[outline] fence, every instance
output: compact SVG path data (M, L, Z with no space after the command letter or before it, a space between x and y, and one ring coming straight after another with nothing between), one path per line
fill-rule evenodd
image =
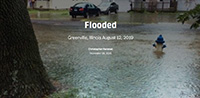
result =
M138 11L145 11L143 10L150 11L173 11L171 12L176 11L177 11L177 2L132 2L133 8L131 8L131 10Z

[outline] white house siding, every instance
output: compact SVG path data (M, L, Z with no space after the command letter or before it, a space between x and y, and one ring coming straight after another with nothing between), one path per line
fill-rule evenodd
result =
M130 10L130 0L115 0L115 1L119 6L119 12L126 12Z
M35 3L35 8L43 8L47 9L51 7L52 3L52 1L49 1L49 2L46 0L37 0Z
M52 0L52 4L51 8L54 9L64 9L69 8L70 4L69 6L69 1L73 2L70 0Z
M135 0L134 3L135 3L134 7L137 9L140 9L142 5L143 8L148 8L149 7L149 3L153 2L157 2L157 9L162 9L162 5L164 1L164 3L163 9L164 7L165 9L168 8L170 8L170 0L163 0L163 1L157 0L145 0L147 1L139 0Z
M186 2L186 0L178 0L178 4L177 9L179 11L187 11L192 9L197 5L195 4L200 4L200 0L187 0L190 2Z
M27 0L27 7L30 8L31 7L30 2L31 1Z

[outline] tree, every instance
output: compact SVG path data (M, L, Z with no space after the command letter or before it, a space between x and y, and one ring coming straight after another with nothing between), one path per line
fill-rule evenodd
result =
M0 98L40 98L47 94L51 93L51 92L54 88L50 82L44 67L40 56L37 42L28 13L26 6L26 0L0 0Z
M177 19L178 19L178 22L182 22L182 24L184 24L186 20L187 21L191 19L195 19L196 21L192 24L190 28L192 29L193 28L197 29L199 27L200 21L200 4L197 4L199 5L195 5L197 6L193 9L189 11L184 13L185 14L179 15Z

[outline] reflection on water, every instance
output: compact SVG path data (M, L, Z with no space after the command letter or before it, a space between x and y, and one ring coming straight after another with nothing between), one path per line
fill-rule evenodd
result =
M101 17L96 17L94 16L89 18L89 20L93 20L108 21L117 21L119 23L151 23L168 22L176 22L176 18L178 14L174 13L175 14L171 13L159 13L161 14L153 13L146 13L145 15L142 13L118 13L120 14L103 15L99 16ZM73 20L77 21L84 20L88 20L81 16L79 16L75 19L71 18L71 16L68 16L57 13L45 13L38 11L39 12L30 14L30 17L33 19L37 19L42 20L40 19L53 20L62 20L60 19L69 20ZM67 14L69 13L64 13Z
M200 34L199 30L190 30L188 25L182 25L175 22L175 18L176 14L167 14L161 15L149 14L145 15L137 14L129 14L126 13L122 14L118 14L117 17L109 16L103 16L96 18L91 18L91 20L95 20L102 21L106 19L109 21L116 20L121 22L116 30L101 30L83 29L83 23L78 21L62 21L62 24L58 26L54 25L61 21L34 21L34 27L39 43L41 55L45 65L51 78L57 80L62 83L68 85L78 88L80 92L79 96L83 97L102 98L200 98L200 69L196 66L200 66L200 54L199 50ZM96 41L92 40L86 41L79 40L75 41L71 41L67 40L68 35L102 35L106 36L119 35L132 35L136 38L132 41ZM102 48L113 47L113 54L108 56L90 55L87 47L97 47ZM154 52L154 48L152 44L157 36L161 34L165 36L165 40L168 47L162 52ZM130 20L132 23L139 22L145 23L142 25L135 25L129 24ZM155 24L146 24L152 22Z
M165 53L161 51L154 51L153 53L155 54L158 59L162 58Z
M163 13L159 14L155 13L146 13L145 15L142 13L122 13L120 14L112 14L108 16L104 16L90 19L92 20L96 20L107 21L118 21L116 22L125 24L130 23L141 23L139 24L143 23L141 24L148 23L153 23L168 22L176 22L176 18L178 14Z
M68 14L66 10L66 13L58 13L60 12L55 13L51 12L53 13L49 12L44 12L40 11L42 12L38 11L37 13L30 13L30 15L31 19L42 20L58 20L69 19L71 18L66 15Z

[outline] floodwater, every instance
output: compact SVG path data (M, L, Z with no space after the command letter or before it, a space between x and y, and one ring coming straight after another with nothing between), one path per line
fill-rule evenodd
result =
M84 97L93 98L200 98L200 30L189 30L190 24L188 23L184 25L176 22L177 14L169 13L158 14L152 13L143 14L137 13L120 13L117 15L112 15L96 17L91 17L90 19L86 19L79 17L76 19L72 19L68 17L56 20L55 19L43 20L32 19L33 24L36 36L38 40L41 55L45 66L51 79L58 81L63 85L67 85L78 89L80 98ZM117 29L106 30L100 29L84 29L84 22L82 22L87 20L98 21L117 21L118 25ZM69 40L68 35L75 36L87 36L91 35L96 36L110 36L125 35L134 36L134 40ZM160 34L162 34L166 42L167 46L162 53L156 51L152 45ZM91 55L88 48L113 48L113 50L111 55Z

